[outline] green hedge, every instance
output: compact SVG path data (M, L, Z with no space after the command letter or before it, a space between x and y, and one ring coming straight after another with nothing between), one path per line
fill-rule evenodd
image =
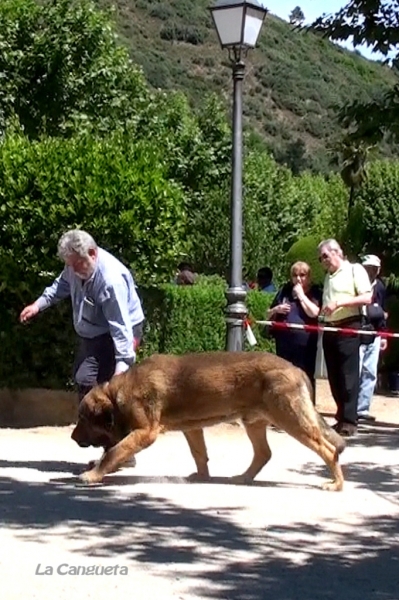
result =
M13 389L32 387L41 387L53 389L62 389L70 387L72 383L71 376L72 372L74 349L76 341L72 325L70 303L66 301L40 314L37 318L26 325L21 325L18 320L23 304L17 294L10 294L3 292L0 295L0 387L9 387Z
M141 290L146 317L145 341L141 351L141 356L147 356L155 352L179 354L197 351L215 351L224 349L226 340L226 330L224 314L226 303L223 287L202 285L186 286L165 285L159 288L149 288ZM274 344L269 340L264 340L261 336L261 328L254 323L255 320L263 320L273 298L273 294L266 294L256 291L250 291L247 296L247 305L253 330L258 342L253 350L274 351ZM246 342L245 349L251 349Z
M73 387L72 374L73 358L76 340L72 325L70 303L66 301L41 313L36 319L27 325L21 325L17 319L23 304L18 296L0 291L0 387L9 387L13 389L31 387L57 389L67 389ZM194 351L214 351L224 349L226 337L224 314L226 303L223 285L209 285L179 286L168 284L156 288L152 287L140 289L146 320L144 343L139 353L139 360L156 352L181 354ZM251 319L263 319L273 296L250 290L246 299ZM259 344L253 349L246 343L246 349L274 351L273 343L260 337L260 328L253 324L253 329Z

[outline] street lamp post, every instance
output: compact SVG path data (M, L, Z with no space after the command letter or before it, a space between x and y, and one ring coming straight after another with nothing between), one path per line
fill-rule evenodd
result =
M245 304L246 292L243 287L242 270L242 118L242 91L245 66L243 60L246 56L248 49L255 48L263 22L268 11L256 0L217 0L214 6L210 9L222 49L227 47L232 67L233 87L232 152L231 198L230 211L230 272L229 287L226 293L227 304L226 311L227 337L227 351L241 351L243 347L244 322L247 315L247 309Z

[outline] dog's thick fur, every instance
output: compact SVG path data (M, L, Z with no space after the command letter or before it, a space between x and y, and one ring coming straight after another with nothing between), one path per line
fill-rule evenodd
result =
M152 444L160 432L171 430L182 430L187 440L198 471L190 477L202 480L209 478L207 452L204 439L203 427L241 419L253 447L254 455L249 467L236 481L252 481L272 455L266 437L267 424L274 424L314 451L325 461L332 473L333 481L323 487L334 490L342 490L344 477L337 458L345 446L345 442L321 417L312 404L310 382L305 374L290 363L270 353L216 352L182 355L154 355L131 367L127 372L113 377L110 382L93 388L80 403L78 421L71 437L81 446L104 446L105 452L98 464L80 476L86 483L100 483L106 474L114 472L132 456Z

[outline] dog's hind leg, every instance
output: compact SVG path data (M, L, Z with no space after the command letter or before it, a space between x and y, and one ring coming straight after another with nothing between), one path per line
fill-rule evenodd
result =
M299 430L296 428L285 427L286 432L303 444L318 454L327 465L331 472L333 480L323 485L323 488L331 491L342 491L344 480L342 470L338 460L339 456L339 451L323 434L316 423L311 431L310 427L308 431L304 429Z
M236 483L250 483L256 476L270 459L272 454L266 436L266 429L267 423L264 421L258 421L254 423L247 423L243 421L246 432L252 444L254 453L253 459L248 469L243 474L233 477L232 481Z
M325 484L322 488L334 491L342 491L344 480L342 470L338 460L340 452L342 452L345 446L344 440L330 428L314 407L311 397L311 388L309 380L307 378L297 387L296 394L287 392L280 397L280 406L290 407L290 410L274 410L274 424L282 429L301 443L318 454L326 464L332 473L333 481Z
M331 472L333 480L329 482L323 484L323 489L331 491L340 491L343 489L344 479L341 466L339 463L339 453L337 449L332 445L330 441L323 437L322 442L320 453L321 458L325 461Z
M321 457L331 471L333 481L323 484L323 489L334 491L340 491L343 489L344 479L341 466L339 463L339 453L332 443L320 434L320 438L317 440L309 436L302 440L300 436L297 439L314 451Z
M200 480L205 480L209 479L208 458L203 429L192 429L194 430L183 431L189 446L190 450L195 462L197 468L197 472L190 475L189 478L191 481Z

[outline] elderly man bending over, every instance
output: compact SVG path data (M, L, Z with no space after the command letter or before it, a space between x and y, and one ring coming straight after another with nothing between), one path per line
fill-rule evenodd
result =
M79 346L75 360L74 378L78 388L79 402L93 386L109 380L112 376L126 371L135 361L136 355L135 350L141 340L144 316L140 300L137 294L133 278L129 270L111 254L98 246L90 234L81 230L72 230L65 233L58 242L58 255L65 265L63 271L55 280L51 286L47 287L39 298L23 309L20 315L20 321L25 322L33 318L40 312L57 303L64 298L71 297L74 327L79 339Z

